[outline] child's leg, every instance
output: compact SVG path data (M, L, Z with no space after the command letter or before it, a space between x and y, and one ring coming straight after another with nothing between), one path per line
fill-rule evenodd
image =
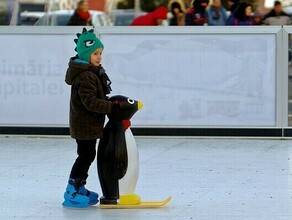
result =
M77 144L77 152L78 156L74 163L72 168L68 185L66 191L64 195L65 201L63 204L65 206L84 208L88 206L88 204L93 205L98 202L98 194L94 192L88 190L83 186L86 184L86 180L88 176L88 171L91 165L95 158L96 152L96 140L76 140ZM76 203L76 206L72 206ZM78 197L74 196L78 195Z
M80 140L76 139L77 145L77 152L78 156L73 166L71 171L70 178L75 179L79 178L83 180L86 180L88 176L88 171L90 167L90 166L94 160L96 155L96 140Z

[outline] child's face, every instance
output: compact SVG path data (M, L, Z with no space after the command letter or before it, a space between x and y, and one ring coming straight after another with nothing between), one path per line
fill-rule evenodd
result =
M103 48L98 48L91 54L90 59L90 63L95 66L99 66L101 62L102 58L102 54Z

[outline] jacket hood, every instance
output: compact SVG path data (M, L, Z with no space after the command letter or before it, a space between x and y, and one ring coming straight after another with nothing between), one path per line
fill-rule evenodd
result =
M82 73L86 71L90 68L91 65L86 63L77 62L76 59L77 58L71 58L68 65L69 66L67 70L65 78L65 82L69 85L73 85L72 84L77 77Z

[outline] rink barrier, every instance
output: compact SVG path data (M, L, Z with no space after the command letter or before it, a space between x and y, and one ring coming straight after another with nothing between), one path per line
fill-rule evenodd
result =
M275 54L275 65L274 70L275 82L272 96L268 96L269 100L274 100L270 107L274 108L272 115L264 112L267 121L258 121L255 116L254 121L241 124L231 124L227 121L224 125L225 121L213 124L195 123L190 124L178 121L178 124L168 121L164 122L160 127L160 120L153 126L149 126L147 121L138 121L132 120L137 127L131 127L135 136L168 136L221 137L256 137L287 138L292 137L292 130L288 126L288 60L286 59L288 52L288 40L289 36L292 32L292 27L266 26L264 27L228 27L220 28L212 27L180 28L176 27L170 28L166 27L156 28L142 28L132 29L129 27L122 28L114 27L104 27L98 28L97 32L101 38L106 43L108 51L112 51L111 46L107 41L114 40L120 36L126 36L132 34L138 38L144 35L147 37L150 35L177 35L182 34L186 36L202 35L221 36L230 35L241 36L257 34L264 36L275 36L275 50L272 50L271 55ZM28 92L34 92L34 90L28 91L27 86L34 86L37 84L29 84L27 80L23 82L22 74L18 74L14 84L5 84L5 77L1 89L1 95L4 96L4 105L8 110L1 113L2 107L0 110L0 135L69 135L69 130L67 122L68 109L62 109L63 104L58 106L62 111L61 121L56 120L54 121L50 120L56 118L54 114L38 119L34 112L27 111L29 121L22 115L23 111L18 102L13 99L19 97L20 100L27 100L26 104L30 105L29 96L26 96ZM58 27L43 27L39 28L31 27L2 27L0 35L2 37L18 35L25 36L35 35L36 39L40 35L47 37L47 41L52 38L65 35L72 44L72 34L81 28L73 27L68 28ZM43 103L39 103L33 108L38 109L42 105L42 112L51 113L50 106L56 106L56 103L68 102L63 98L68 96L59 85L59 82L63 87L63 76L59 77L57 73L40 81L39 95L54 95L61 98L51 103L46 104L47 100L43 98ZM1 59L2 64L1 71L6 71L3 76L8 78L12 68L18 68L18 66L9 67L9 61ZM33 66L34 63L24 63L22 67L29 73L31 73L27 65ZM38 68L58 68L58 66L48 66L45 62ZM129 87L126 93L133 94L132 87ZM13 95L11 90L12 86L19 86L19 88L14 90ZM68 45L68 50L70 54L72 50L72 45ZM20 111L14 114L14 110L19 108ZM56 60L63 60L63 57L57 57ZM48 64L52 65L53 61L49 60ZM30 119L37 119L31 123ZM13 111L9 110L11 104ZM147 95L151 94L151 89ZM211 121L207 118L206 122ZM160 104L164 106L165 102ZM55 47L60 47L61 44ZM59 92L61 95L57 96Z

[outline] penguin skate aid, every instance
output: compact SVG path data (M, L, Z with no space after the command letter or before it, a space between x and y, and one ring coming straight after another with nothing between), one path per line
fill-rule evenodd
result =
M77 55L70 59L65 79L66 83L71 86L70 109L70 119L69 121L71 137L75 139L77 144L77 158L72 167L67 187L64 196L63 206L71 208L86 208L90 205L94 205L98 203L99 195L96 193L85 188L89 168L95 158L97 139L100 139L97 156L98 174L103 195L100 199L100 208L119 208L156 207L161 206L170 201L170 197L163 201L159 202L142 202L139 196L135 192L135 188L137 183L139 172L139 157L134 137L130 128L130 119L144 105L140 102L124 96L114 96L108 99L107 96L111 91L111 82L103 67L101 65L102 54L104 46L91 30L88 31L84 28L82 32L77 34L77 39L75 39ZM106 114L109 120L104 128L105 116Z
M100 141L98 146L97 161L98 174L103 195L100 199L100 208L153 208L162 206L169 202L171 198L170 197L162 201L142 202L140 196L135 193L136 184L137 184L139 173L139 155L135 140L130 128L131 124L130 120L135 113L143 107L142 102L121 95L113 96L108 100L119 103L119 105L116 109L115 106L112 111L108 116L108 121L104 129L104 134Z
M102 54L104 47L101 41L95 36L93 29L88 31L84 28L82 32L77 34L77 39L73 40L76 44L75 50L77 53L75 57L70 58L65 78L65 82L71 87L70 104L70 119L69 121L71 137L76 140L77 146L77 157L72 167L70 174L69 179L64 195L64 199L63 206L71 208L87 208L88 206L97 204L99 200L99 195L95 192L89 190L85 188L86 181L88 176L88 171L95 158L96 152L96 147L97 139L101 138L103 134L103 130L105 119L105 115L110 113L117 103L113 103L107 96L111 91L111 82L109 78L101 64Z

